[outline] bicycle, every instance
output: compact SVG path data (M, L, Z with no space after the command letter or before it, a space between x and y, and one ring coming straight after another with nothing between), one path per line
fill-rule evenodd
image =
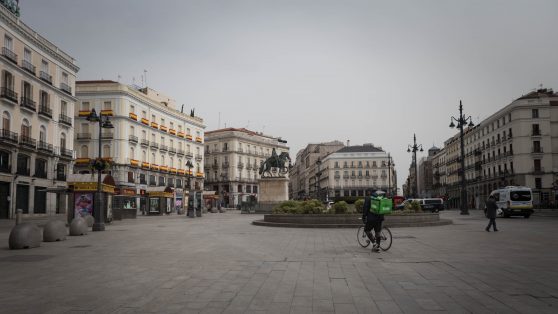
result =
M380 233L381 240L380 243L380 248L383 252L389 250L392 244L392 234L389 228L382 226ZM364 231L364 225L358 228L357 233L357 240L360 245L365 248L369 246L371 242L375 242L376 239L374 230L371 231L372 239L370 240Z

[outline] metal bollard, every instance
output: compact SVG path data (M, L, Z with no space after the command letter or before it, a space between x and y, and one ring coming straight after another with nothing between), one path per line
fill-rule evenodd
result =
M23 210L21 209L17 209L16 212L16 220L15 224L18 225L22 223L22 216Z

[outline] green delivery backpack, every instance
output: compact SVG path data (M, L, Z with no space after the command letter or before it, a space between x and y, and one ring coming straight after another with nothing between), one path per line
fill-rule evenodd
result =
M378 197L372 197L371 200L371 204L372 212L383 215L387 214L391 214L392 210L393 202L392 204L392 199L386 198L380 196Z

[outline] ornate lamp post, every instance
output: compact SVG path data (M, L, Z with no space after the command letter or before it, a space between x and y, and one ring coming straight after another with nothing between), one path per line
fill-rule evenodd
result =
M102 161L102 129L105 128L110 129L114 128L107 115L103 120L103 116L97 114L93 107L89 115L86 119L90 122L96 122L99 124L99 128L98 151L98 158L94 165L94 169L98 171L98 175L97 190L95 197L94 206L94 219L95 221L92 227L92 231L105 231L104 216L104 208L101 185L101 178L102 170L104 170L104 164Z
M463 107L460 99L459 110L459 118L451 117L449 127L452 128L456 127L454 120L457 124L457 126L460 130L460 152L461 174L461 184L460 215L469 215L466 203L467 201L466 181L465 174L465 162L464 139L464 126L473 127L474 125L471 116L466 117L463 113Z
M190 199L192 198L191 187L191 180L192 174L191 170L194 166L190 159L186 162L186 166L188 169L188 205L192 204L192 211L190 211L190 206L188 206L187 213L188 217L194 218L195 216L195 204L194 200Z
M388 192L387 190L388 195L386 196L391 197L392 197L392 192L391 175L391 170L393 165L394 167L394 164L390 155L390 153L388 153Z
M414 134L414 140L413 145L408 145L408 149L407 152L412 152L413 154L413 165L415 174L414 191L413 195L416 199L418 196L418 176L417 165L416 152L418 151L423 152L423 148L421 143L417 145L416 140L416 134ZM413 190L410 188L408 189L412 192Z

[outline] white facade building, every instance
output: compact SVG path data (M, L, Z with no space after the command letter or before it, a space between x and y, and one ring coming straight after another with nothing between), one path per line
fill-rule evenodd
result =
M272 154L274 148L278 156L283 152L289 153L289 148L286 144L287 142L279 138L248 130L244 128L227 128L205 132L205 160L206 188L217 192L224 205L228 207L235 207L241 202L249 201L250 196L257 198L259 189L258 181L260 177L259 172L260 165Z
M22 209L24 214L33 215L65 214L68 207L67 195L63 193L48 193L55 191L64 192L67 188L66 178L71 170L74 153L73 149L74 125L72 118L76 99L74 95L75 77L78 70L74 59L26 25L15 15L0 4L0 37L3 41L0 63L0 113L2 117L0 139L0 198L3 202L0 206L0 218L14 218L17 209Z
M141 88L112 81L78 81L76 94L79 100L79 110L76 114L76 130L75 145L78 157L75 164L75 171L81 173L89 173L91 161L98 157L98 137L99 127L97 123L92 124L85 119L93 108L104 116L109 116L115 129L102 129L102 157L113 161L114 165L110 171L115 180L118 193L114 197L113 210L118 210L119 206L135 209L139 212L160 214L182 206L186 200L185 193L189 188L201 191L204 185L203 163L204 127L203 120L192 113L187 114L177 111L175 101L149 88ZM161 192L172 193L173 197L161 197ZM190 174L186 164L189 160L193 165ZM191 185L187 186L190 179Z

